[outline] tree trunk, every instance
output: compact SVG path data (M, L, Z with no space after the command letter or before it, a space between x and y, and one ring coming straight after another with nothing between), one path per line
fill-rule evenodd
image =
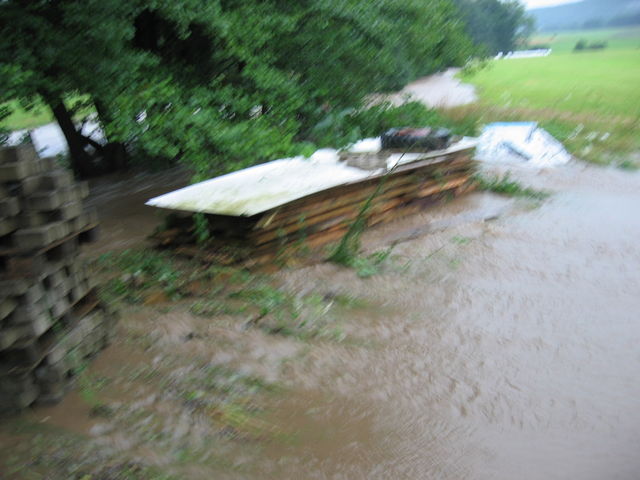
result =
M70 114L65 105L63 100L59 97L47 96L42 95L53 112L54 116L64 135L68 145L72 169L79 177L85 177L92 171L91 157L85 150L86 142L84 137L77 131Z
M113 142L108 131L108 124L112 119L109 110L103 102L99 99L94 97L93 102L97 112L107 143L104 147L102 154L103 161L105 162L105 168L109 171L116 171L126 169L128 161L125 144L121 142Z

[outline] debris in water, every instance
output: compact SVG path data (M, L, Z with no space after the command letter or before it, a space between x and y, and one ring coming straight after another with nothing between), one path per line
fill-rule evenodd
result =
M476 152L476 159L486 162L499 163L517 163L534 167L546 167L564 165L572 159L571 155L564 149L563 145L542 128L535 122L495 122L487 125L480 136Z

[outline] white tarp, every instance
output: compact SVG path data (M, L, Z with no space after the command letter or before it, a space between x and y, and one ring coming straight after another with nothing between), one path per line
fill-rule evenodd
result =
M552 53L552 49L534 49L536 50L511 51L506 54L500 52L493 58L498 59L518 59L525 58L546 57Z
M568 163L572 158L560 142L555 139L547 132L538 126L536 122L499 122L489 124L484 128L478 142L475 158L481 161L495 163L513 163L536 167L545 167L562 165Z

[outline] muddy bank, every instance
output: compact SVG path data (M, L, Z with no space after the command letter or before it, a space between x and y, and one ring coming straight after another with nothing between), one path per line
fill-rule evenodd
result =
M200 295L172 300L162 297L125 307L117 344L97 360L73 394L57 407L36 410L1 426L2 461L21 477L48 470L55 479L93 472L87 465L138 469L137 478L248 478L567 479L635 479L640 468L639 357L640 326L636 313L640 304L640 174L573 165L561 169L513 172L523 183L555 192L542 203L477 193L366 233L363 243L371 253L400 240L383 269L372 278L359 278L354 270L325 264L279 273L274 280L292 296L291 303L263 285L249 284L247 277L221 274L199 283ZM103 207L106 238L93 252L138 245L156 219L123 195L137 189L124 182L95 198ZM236 289L255 306L241 311L236 303L218 304L214 289ZM143 179L136 197L156 194ZM285 316L294 304L298 316Z

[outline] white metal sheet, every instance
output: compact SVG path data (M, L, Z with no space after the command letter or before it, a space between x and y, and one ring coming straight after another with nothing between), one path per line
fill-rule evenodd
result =
M347 166L336 161L307 159L303 157L277 160L238 171L177 190L149 200L147 205L178 210L237 216L249 216L263 212L305 196L352 181L362 180L373 173L371 172Z
M176 210L235 216L250 216L261 213L317 192L341 185L362 180L370 176L382 174L385 170L370 171L349 166L339 161L338 151L331 149L320 149L309 158L299 157L277 160L238 171L202 182L150 199L146 204L152 206ZM475 139L466 138L445 150L394 156L391 168L397 164L403 164L475 147Z

